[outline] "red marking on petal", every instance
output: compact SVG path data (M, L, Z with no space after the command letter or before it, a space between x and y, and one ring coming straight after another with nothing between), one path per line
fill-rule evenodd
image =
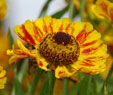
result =
M59 71L58 75L59 73L59 75L65 72L63 71Z
M77 36L76 38L79 42L80 44L84 43L84 42L87 38L89 34L93 32L93 30L89 31L91 32L86 32L84 28Z
M27 42L29 42L34 45L36 44L32 37L27 31L28 30L26 30L24 25L22 25L22 29L25 37L23 38L27 40Z
M70 22L66 27L65 29L67 34L68 32L68 30L71 24Z
M51 22L49 26L51 30L51 33L53 33L53 29L52 24L54 23Z
M41 66L42 68L43 64L40 60L39 65L40 66Z
M101 2L100 5L103 11L107 14L108 14L108 4L105 2Z
M33 22L33 27L35 35L34 35L36 40L39 41L40 41L41 37L41 36L38 32L38 30L34 23Z
M87 35L88 34L84 31L86 30L82 30L77 36L76 38L79 42L81 45L82 43L86 37Z
M24 51L16 49L15 51L14 49L14 54L21 55L25 55Z
M63 30L63 26L62 23L58 31L62 31Z
M99 47L100 48L103 44L100 44L99 46L95 48L92 47L84 50L83 52L82 50L82 53L89 54L89 53L92 54L96 52L96 49L97 51Z
M80 65L87 66L96 66L93 64L89 64L85 62L84 63L86 64L82 64Z
M45 20L43 19L44 26L43 30L44 28L45 33L49 33L48 32Z
M95 40L93 41L82 45L82 47L83 47L91 45L97 42L97 40Z

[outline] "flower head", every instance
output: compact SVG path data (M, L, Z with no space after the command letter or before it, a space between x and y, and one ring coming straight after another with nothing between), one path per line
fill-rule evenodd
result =
M2 20L6 17L6 13L7 7L6 0L0 0L0 20Z
M113 21L113 3L109 2L111 1L105 0L97 0L96 4L92 6L92 11L98 18L102 19L106 18L112 21Z
M2 68L4 67L0 66L0 89L3 89L7 79L6 76L6 71Z
M35 21L33 21L27 20L24 24L15 26L14 28L14 32L19 35L20 38L28 43L32 44L34 47L34 49L27 49L18 38L17 42L19 49L9 50L6 52L10 55L13 55L10 59L10 64L11 64L22 58L32 57L37 60L37 63L40 68L47 71L51 70L55 70L55 76L58 78L63 78L72 76L75 72L79 71L84 72L90 74L96 74L100 73L104 71L106 67L105 62L108 55L107 54L107 48L105 44L100 40L101 34L94 30L91 24L89 23L77 22L73 23L67 18L63 18L62 21L58 19L52 18L49 16L45 16L44 18L40 18Z

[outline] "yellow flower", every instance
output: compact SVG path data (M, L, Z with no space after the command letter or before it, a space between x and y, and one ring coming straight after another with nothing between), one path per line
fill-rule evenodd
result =
M98 18L102 19L106 18L113 21L113 3L109 2L111 1L105 0L97 0L96 4L94 5L92 5L92 11Z
M105 44L100 40L101 36L102 35L95 30L94 30L92 25L89 23L81 22L77 22L73 23L67 18L63 18L62 21L58 19L52 18L49 16L45 16L44 18L40 18L35 21L33 21L27 20L24 24L15 26L14 28L14 32L19 35L20 38L28 43L32 44L33 45L35 49L27 49L18 38L17 42L19 49L9 50L6 53L13 56L10 59L10 64L14 63L15 62L20 59L30 57L36 58L38 66L42 69L47 71L52 70L50 69L55 70L55 76L58 78L64 78L69 77L76 73L78 71L84 72L90 74L96 74L100 73L104 71L106 67L105 63L108 55L106 52L107 52L107 48Z
M7 80L6 75L6 71L2 68L4 67L0 66L0 89L3 89L5 84Z
M2 20L6 17L6 13L7 7L6 0L0 0L0 20Z

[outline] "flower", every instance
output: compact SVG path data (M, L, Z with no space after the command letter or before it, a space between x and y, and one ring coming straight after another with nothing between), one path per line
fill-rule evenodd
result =
M5 84L7 80L6 75L6 71L2 68L4 67L0 66L0 89L3 89L4 88L4 84Z
M6 0L0 0L0 20L2 20L6 17L6 13L7 7Z
M113 3L109 2L111 1L105 0L97 0L96 4L92 5L92 11L98 18L102 19L106 18L112 21L113 21Z
M58 19L52 18L49 16L45 16L44 18L40 18L35 21L33 21L27 20L24 24L15 26L14 28L14 32L19 35L20 38L28 43L32 44L34 47L34 49L27 49L19 39L17 39L17 42L19 49L8 50L6 54L11 55L13 56L9 59L11 65L12 64L20 59L31 57L37 60L38 67L46 71L55 70L55 74L56 78L66 78L71 76L77 72L78 71L84 72L90 74L97 74L102 72L105 70L106 66L105 62L108 55L106 52L107 52L107 48L105 44L100 40L101 36L102 35L95 30L94 30L92 25L90 23L86 22L74 22L76 23L70 22L71 21L67 18L63 18L62 21Z

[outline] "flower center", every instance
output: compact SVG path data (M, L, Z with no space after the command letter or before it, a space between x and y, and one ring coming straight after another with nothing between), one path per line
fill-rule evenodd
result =
M39 52L43 58L44 57L48 62L53 63L55 64L55 66L61 65L60 66L64 65L68 65L73 63L76 62L79 56L80 50L79 46L77 42L74 37L70 35L63 32L59 32L55 33L51 33L46 36L42 41L39 46Z
M63 43L65 45L69 44L70 40L71 40L71 36L63 32L60 32L56 33L53 37L56 43L61 44Z

